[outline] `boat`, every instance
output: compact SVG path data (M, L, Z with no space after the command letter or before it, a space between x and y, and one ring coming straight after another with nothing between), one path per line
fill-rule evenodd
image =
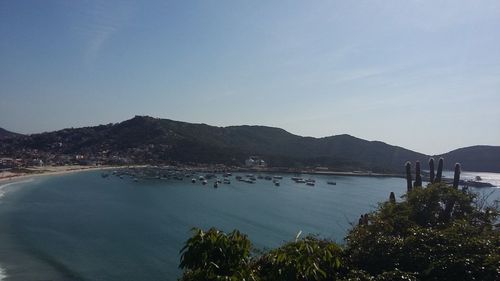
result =
M138 178L134 178L133 180L134 182L138 182L139 181Z
M218 184L219 185L218 181L215 181L213 186L214 188L218 188Z
M306 182L306 185L310 186L314 186L316 184L313 182Z
M274 179L278 179L280 180L284 177L280 176L273 176Z
M203 180L202 183L204 185L206 185L208 183L207 180Z
M110 175L106 173L102 173L101 176L102 178L106 178Z
M196 179L194 178L192 178L191 181L192 183L196 183Z
M275 187L276 186L280 186L280 181L276 180L274 182Z
M327 181L327 184L332 185L336 185L336 182L332 181Z

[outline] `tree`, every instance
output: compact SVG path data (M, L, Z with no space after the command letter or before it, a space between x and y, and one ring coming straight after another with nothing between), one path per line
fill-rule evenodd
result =
M247 236L235 230L228 234L213 228L205 232L197 228L193 229L194 234L186 243L182 250L180 268L184 269L182 280L204 280L208 281L215 280L254 280L253 273L248 265L250 260L250 251L252 247L251 243Z

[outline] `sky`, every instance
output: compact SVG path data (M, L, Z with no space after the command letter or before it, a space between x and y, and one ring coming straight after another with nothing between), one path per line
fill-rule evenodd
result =
M377 140L428 154L442 153L461 147L481 144L500 145L500 1L455 0L447 1L272 1L268 0L214 1L16 1L0 0L0 127L20 133L36 133L58 129L120 122L141 115L221 126L249 124L279 127L297 135L318 137L346 134L369 140Z

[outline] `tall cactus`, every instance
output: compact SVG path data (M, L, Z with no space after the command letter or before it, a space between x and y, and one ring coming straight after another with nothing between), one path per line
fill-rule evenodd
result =
M434 158L430 158L429 161L429 170L430 182L431 184L434 183L435 177L435 171L434 162Z
M420 162L418 161L416 161L415 166L415 178L414 187L421 187L422 185L422 179L421 175Z
M396 200L394 192L391 192L390 194L389 201L390 203L395 204L396 202Z
M363 217L363 223L364 225L368 225L369 223L369 218L367 213L365 213Z
M440 158L438 164L437 172L435 180L435 182L441 182L442 178L442 172L443 168L444 160L443 158Z
M411 164L408 160L405 165L406 169L407 188L407 191L411 191L412 189L412 181L411 168Z
M456 163L455 166L454 174L453 187L456 189L458 189L458 184L459 186L461 168L459 163Z

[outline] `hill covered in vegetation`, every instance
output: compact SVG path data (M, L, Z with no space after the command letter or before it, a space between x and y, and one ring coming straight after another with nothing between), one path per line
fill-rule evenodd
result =
M0 140L2 139L14 137L19 136L21 136L21 134L15 133L2 128L0 128Z
M34 149L38 152L72 155L79 154L91 157L111 156L120 157L132 157L131 161L139 163L159 163L169 161L188 163L218 163L240 165L251 155L261 156L270 166L281 167L327 166L339 170L368 170L376 172L401 172L400 164L408 159L425 159L425 155L399 147L375 141L367 141L348 135L341 135L322 138L303 137L292 134L282 129L262 126L238 126L220 127L161 119L144 116L137 116L121 123L79 128L73 128L10 139L2 142L2 154L14 154L21 149Z
M79 128L72 128L32 135L21 135L6 133L9 137L0 140L0 156L23 158L40 158L53 159L61 155L75 158L76 155L82 155L84 159L95 159L94 162L109 163L113 161L127 163L196 163L237 165L241 166L248 157L254 155L261 157L271 166L295 168L312 167L327 167L340 171L351 171L360 170L378 172L403 172L400 164L410 159L425 160L428 156L411 150L377 141L368 141L348 135L341 135L319 138L297 136L279 128L260 126L238 126L220 127L141 116L137 116L120 123ZM453 151L443 155L453 163L458 159L462 160L462 166L467 170L500 172L500 147L478 146Z
M449 163L459 162L469 171L496 172L500 172L500 146L491 146L482 145L478 146L473 146L454 150L441 156L450 161ZM450 168L451 171L451 166L445 168Z

